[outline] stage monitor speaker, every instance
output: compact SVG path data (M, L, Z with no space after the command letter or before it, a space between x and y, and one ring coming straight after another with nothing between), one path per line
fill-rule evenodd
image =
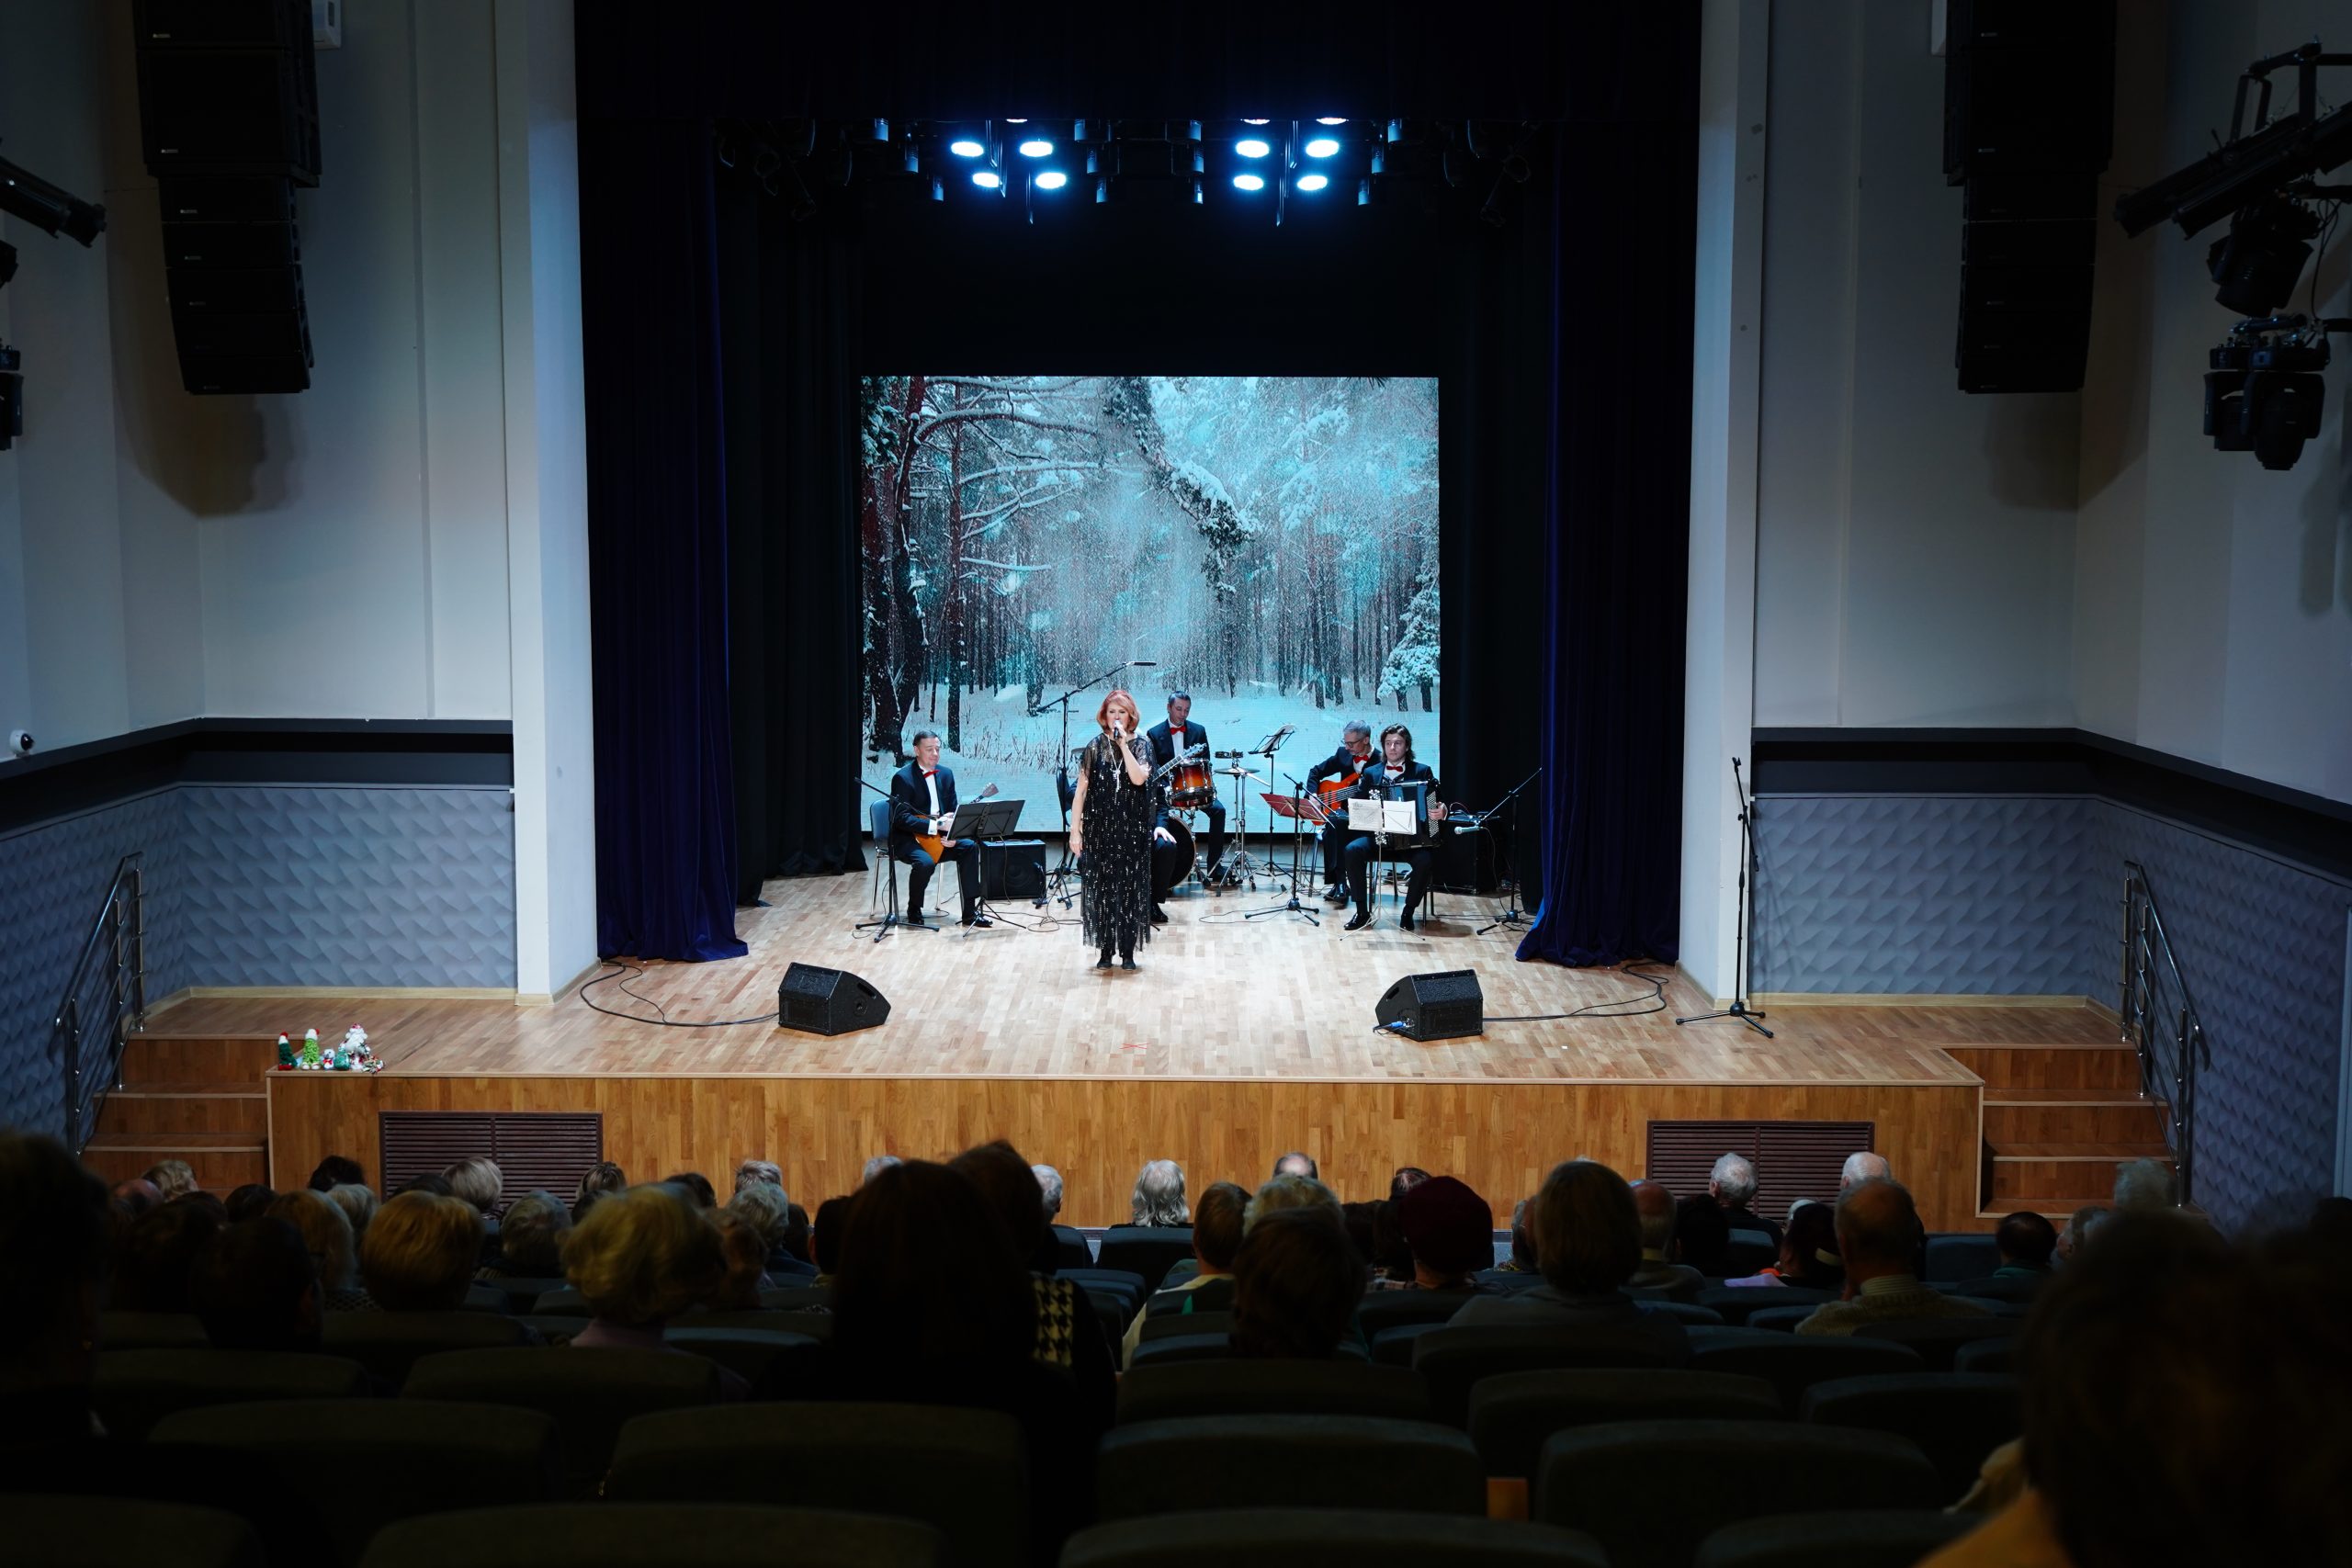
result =
M1483 994L1476 973L1468 970L1416 974L1396 981L1380 999L1375 1011L1378 1027L1395 1030L1419 1042L1477 1035L1483 1033Z
M1043 897L1046 890L1045 845L1041 840L986 840L980 846L982 897L993 900L1033 900Z
M1451 830L1439 836L1436 883L1445 890L1483 894L1495 892L1499 886L1495 832L1481 829Z
M789 966L779 991L779 1027L825 1035L836 1035L881 1024L889 1016L889 1003L873 986L847 971L793 963Z

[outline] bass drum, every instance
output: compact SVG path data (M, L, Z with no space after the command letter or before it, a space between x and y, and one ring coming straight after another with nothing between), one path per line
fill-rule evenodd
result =
M1173 850L1153 838L1153 893L1155 901L1164 898L1168 893L1192 876L1195 867L1196 848L1193 832L1182 818L1170 817L1164 826L1176 840Z

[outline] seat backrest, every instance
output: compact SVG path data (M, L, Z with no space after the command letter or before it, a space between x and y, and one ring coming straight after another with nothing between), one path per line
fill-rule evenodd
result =
M1693 1568L1823 1568L1826 1563L1844 1568L1907 1568L1982 1524L1982 1515L1936 1510L1865 1510L1774 1516L1727 1525L1712 1533L1700 1547Z
M1599 1368L1512 1373L1481 1380L1471 1391L1466 1426L1490 1476L1532 1477L1544 1444L1554 1432L1577 1427L1637 1420L1776 1420L1784 1415L1779 1393L1772 1384L1753 1377L1663 1368Z
M1229 1338L1226 1333L1200 1333L1196 1332L1139 1342L1129 1358L1128 1370L1182 1362L1225 1359L1231 1356Z
M1191 1226L1170 1227L1115 1226L1104 1232L1097 1259L1102 1268L1126 1270L1141 1277L1148 1292L1158 1291L1170 1268L1181 1259L1193 1256L1193 1232Z
M1786 1303L1776 1302L1747 1313L1740 1326L1781 1332L1791 1332L1810 1316L1821 1303L1817 1302Z
M830 1341L836 1321L829 1312L788 1312L764 1309L700 1313L675 1320L677 1325L711 1329L751 1329L794 1334Z
M869 827L872 837L877 845L887 846L890 834L890 801L884 799L877 799L868 803Z
M1779 1250L1768 1233L1747 1229L1734 1229L1730 1233L1719 1267L1720 1278L1743 1278L1755 1274L1777 1261Z
M1071 1226L1056 1224L1052 1226L1053 1243L1053 1265L1057 1272L1065 1272L1070 1269L1090 1268L1093 1263L1092 1252L1081 1232Z
M1748 1329L1692 1329L1690 1365L1693 1370L1737 1373L1763 1378L1779 1389L1785 1408L1793 1414L1807 1387L1833 1378L1925 1371L1924 1363L1916 1351L1892 1341L1833 1336L1802 1336Z
M1979 1373L2010 1373L2016 1370L2017 1341L2013 1337L1972 1340L1956 1348L1953 1361L1953 1370L1960 1372Z
M1716 1313L1727 1325L1747 1325L1755 1314L1770 1310L1803 1305L1808 1308L1836 1298L1833 1292L1804 1287L1783 1286L1763 1286L1756 1287L1718 1287L1702 1291L1697 1303Z
M1119 1382L1117 1419L1121 1425L1174 1417L1285 1414L1356 1415L1413 1420L1431 1418L1426 1389L1419 1374L1408 1369L1368 1365L1361 1361L1222 1359L1142 1366L1130 1370Z
M699 1326L685 1319L668 1328L664 1337L667 1344L713 1361L750 1384L755 1384L779 1355L802 1352L820 1343L808 1335L756 1328L751 1329Z
M348 1399L368 1393L366 1370L352 1359L315 1354L207 1349L151 1349L100 1351L91 1393L92 1407L109 1435L133 1440L145 1438L159 1421L179 1411L242 1403L294 1399Z
M1645 1299L1637 1303L1643 1312L1673 1318L1689 1325L1723 1326L1725 1320L1712 1308L1693 1303L1672 1299Z
M560 1568L590 1561L605 1568L936 1568L946 1561L938 1531L912 1521L821 1510L736 1505L595 1502L486 1509L395 1523L379 1534L361 1568Z
M1060 1568L1197 1568L1205 1554L1243 1563L1395 1562L1431 1568L1607 1568L1599 1542L1581 1533L1543 1525L1439 1513L1297 1507L1221 1509L1191 1513L1177 1518L1149 1517L1103 1523L1072 1536L1060 1560Z
M239 1450L254 1456L255 1475L296 1478L331 1538L321 1558L329 1562L356 1563L374 1532L392 1519L548 1497L555 1482L557 1438L553 1420L534 1411L486 1404L457 1404L424 1400L352 1400L267 1402L184 1411L158 1423L150 1438L156 1443L203 1444Z
M1425 1378L1437 1419L1455 1427L1465 1426L1471 1388L1483 1379L1507 1373L1562 1368L1656 1366L1667 1364L1666 1352L1615 1337L1596 1335L1574 1328L1440 1326L1419 1336L1413 1346L1412 1365Z
M1604 1424L1555 1432L1544 1445L1531 1498L1531 1517L1589 1531L1603 1542L1614 1568L1683 1568L1705 1538L1723 1525L1788 1512L1831 1508L1928 1508L1944 1501L1937 1471L1911 1442L1887 1434L1770 1421L1668 1421Z
M1151 1294L1140 1275L1130 1270L1092 1267L1059 1269L1056 1277L1071 1280L1085 1289L1106 1288L1122 1289L1140 1303Z
M1891 1341L1914 1348L1929 1371L1951 1371L1957 1351L1962 1346L1984 1339L2012 1339L2023 1324L2016 1317L1958 1317L1883 1321L1859 1325L1854 1337Z
M472 1291L489 1290L502 1293L505 1299L504 1312L518 1315L535 1311L537 1303L545 1293L567 1289L567 1282L560 1278L502 1275L486 1277L476 1281Z
M1233 1314L1229 1312L1196 1312L1189 1313L1165 1314L1146 1319L1139 1334L1139 1343L1148 1343L1158 1339L1209 1334L1229 1335L1233 1327Z
M191 1314L107 1311L100 1314L97 1345L103 1350L148 1349L196 1349L210 1344L200 1321Z
M585 1317L593 1314L593 1310L581 1292L567 1283L560 1283L538 1296L530 1310L537 1315L576 1315Z
M520 1324L501 1314L468 1310L439 1312L338 1312L325 1315L322 1346L330 1353L357 1360L374 1375L395 1384L401 1383L418 1357L451 1350L510 1347L524 1344L525 1331Z
M1360 1506L1371 1499L1400 1511L1483 1515L1486 1510L1485 1472L1476 1450L1463 1434L1433 1424L1358 1416L1255 1415L1171 1418L1119 1426L1103 1437L1097 1463L1097 1510L1103 1519L1185 1512L1210 1499L1221 1506Z
M264 1568L264 1546L246 1521L232 1513L198 1506L111 1496L0 1495L0 1536L10 1560L26 1564L71 1563L80 1568L118 1568L169 1563L175 1568Z
M718 1363L714 1359L661 1350L527 1347L446 1352L419 1358L403 1387L402 1397L499 1404L544 1413L558 1423L567 1490L576 1495L591 1492L607 1467L619 1429L628 1419L642 1414L711 1404L721 1396Z
M1956 1281L1991 1275L2001 1264L1994 1235L1982 1233L1932 1233L1926 1237L1924 1280L1928 1281Z
M1384 1330L1408 1323L1446 1323L1474 1294L1464 1291L1395 1290L1368 1292L1357 1309L1357 1324L1368 1341Z
M769 1288L759 1292L760 1306L765 1310L796 1312L816 1309L831 1310L833 1292L829 1285L787 1284Z
M2016 1378L2003 1375L1928 1372L1851 1377L1818 1382L1806 1391L1797 1409L1801 1421L1894 1433L1916 1442L1943 1477L1949 1498L1957 1499L1974 1483L1988 1454L2022 1434L2021 1388Z
M1023 1563L1028 1557L1028 1485L1021 1427L1012 1416L995 1411L883 1404L759 1404L648 1415L630 1421L622 1430L605 1492L609 1500L684 1503L752 1502L811 1506L924 1522L941 1531L956 1562L989 1568Z

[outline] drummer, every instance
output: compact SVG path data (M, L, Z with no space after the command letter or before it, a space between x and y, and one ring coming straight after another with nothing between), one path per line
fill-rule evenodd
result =
M1199 760L1209 761L1208 735L1203 727L1188 722L1193 702L1189 693L1180 690L1170 693L1167 702L1168 721L1153 726L1148 730L1155 768L1164 767L1186 751L1199 747ZM1226 845L1226 807L1214 795L1214 779L1208 802L1198 807L1206 816L1205 863L1213 872L1221 865ZM1237 880L1228 874L1224 877L1227 886ZM1167 826L1168 817L1163 812L1161 826Z

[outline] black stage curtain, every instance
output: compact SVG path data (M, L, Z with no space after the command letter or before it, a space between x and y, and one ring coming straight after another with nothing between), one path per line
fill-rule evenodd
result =
M600 954L702 960L743 955L733 924L736 835L728 693L728 563L708 131L700 122L583 123L580 130L581 222Z

